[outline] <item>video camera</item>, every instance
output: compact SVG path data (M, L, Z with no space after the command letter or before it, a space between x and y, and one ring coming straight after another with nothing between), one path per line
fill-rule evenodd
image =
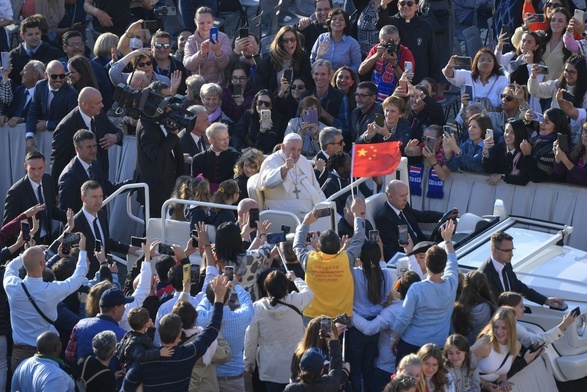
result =
M162 7L155 8L154 11L155 14L162 17L167 16L177 15L177 11L176 7L172 6L160 6Z
M184 96L178 94L173 96L164 96L154 91L148 87L142 90L137 91L122 83L116 87L113 98L116 103L118 103L120 109L125 109L135 111L151 120L158 125L163 125L171 128L180 129L184 128L191 131L196 123L197 115L188 111L182 107Z
M383 43L383 45L386 49L386 52L390 55L392 55L397 54L397 50L398 50L397 46L394 40L390 39L390 40Z

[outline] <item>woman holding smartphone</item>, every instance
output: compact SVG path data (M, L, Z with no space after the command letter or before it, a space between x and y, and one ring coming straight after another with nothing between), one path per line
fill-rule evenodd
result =
M249 83L250 71L250 65L240 62L238 62L233 65L230 79L226 84L223 90L222 103L222 112L226 113L229 118L236 124L250 106L254 99L255 93L254 87Z
M511 184L518 185L526 185L529 180L528 170L520 146L523 141L527 138L527 132L526 125L520 120L509 120L504 127L503 143L495 143L495 138L486 138L484 142L482 162L486 173L491 173L486 181L491 185L495 185L501 181Z
M316 154L320 151L320 147L318 137L320 132L326 125L318 120L320 117L322 110L319 100L314 96L307 96L301 100L299 105L298 116L289 120L285 133L285 135L292 133L297 133L303 138L302 155L309 159L313 159Z
M484 172L482 161L482 153L487 130L492 130L490 137L494 138L491 119L487 115L475 114L468 121L468 132L469 138L459 145L454 135L445 133L443 137L443 143L447 166L449 170L455 172L459 170L481 173Z
M553 150L555 157L554 170L555 174L564 175L567 183L586 186L587 184L587 123L583 124L580 138L580 142L575 145L570 151L564 151L557 140L553 144Z

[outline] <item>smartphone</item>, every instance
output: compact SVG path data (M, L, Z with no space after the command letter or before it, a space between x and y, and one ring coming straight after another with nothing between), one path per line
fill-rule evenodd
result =
M287 235L288 234L291 232L291 227L286 225L282 225L281 227L281 231L285 234Z
M342 314L336 316L334 320L334 323L344 324L347 325L350 323L350 319L348 315L346 313L342 313Z
M473 96L472 85L470 85L466 84L464 93L468 95L469 99L469 101L473 99Z
M399 83L399 88L400 86L407 95L408 89L408 81L406 80L400 80Z
M249 32L248 28L240 28L239 31L239 36L241 39L249 37Z
M158 23L156 20L146 20L141 23L141 27L142 29L146 29L151 31L155 31L159 28Z
M315 210L314 216L318 219L318 218L327 217L331 215L331 209L329 208L321 208L323 209L319 209Z
M502 26L501 34L500 35L506 34L507 37L510 37L511 35L511 26L507 25L503 25L505 26Z
M409 244L408 230L408 226L406 225L398 225L398 242L400 246L404 246Z
M112 254L107 254L106 260L110 265L114 264L114 260Z
M319 124L318 117L318 111L317 107L312 109L308 109L303 111L303 121L310 124Z
M285 79L286 79L288 83L292 83L293 79L293 69L285 69L283 75Z
M580 309L581 308L577 307L571 311L571 314L575 316L576 317L578 317L580 314Z
M332 332L332 319L327 317L322 317L321 319L320 330L320 334L322 338L326 338L328 334Z
M486 137L491 137L493 139L494 136L493 129L486 129Z
M575 9L574 14L574 18L578 21L582 23L584 22L584 13L586 12L580 9Z
M412 62L406 60L404 64L405 72L409 73L413 73L413 66Z
M10 60L9 52L1 52L1 63L2 67L6 70L9 68Z
M372 241L378 243L379 241L379 231L377 230L370 230L369 233L369 241Z
M191 271L190 278L192 283L198 282L199 281L200 271L199 266L195 265L191 265Z
M69 255L71 252L71 245L68 243L64 243L66 242L62 243L62 253L66 255Z
M544 14L535 14L533 18L533 22L536 23L543 23L545 22L545 18Z
M267 242L270 244L276 244L287 241L286 240L286 234L282 232L280 233L275 233L267 234Z
M375 122L378 126L383 127L384 125L384 115L380 113L376 113L375 116Z
M63 238L62 242L65 243L67 243L71 245L79 243L80 239L80 235L75 233L66 233Z
M472 60L471 57L467 56L455 56L455 68L460 69L471 69L472 64Z
M233 87L233 95L236 96L242 96L243 94L243 88L242 84L238 83L240 84L234 84Z
M446 126L443 126L443 133L448 134L446 135L451 135L453 134L452 127L448 125L444 125Z
M559 148L564 152L568 154L569 150L569 140L567 135L561 133L557 133L557 140Z
M249 227L253 228L257 228L257 220L258 222L260 218L259 215L259 209L257 208L250 208L249 211Z
M191 245L195 248L198 247L198 241L194 238L192 237L197 237L197 230L193 229L190 233L190 237L192 238L191 242L192 241Z
M271 112L272 111L268 109L264 109L262 110L261 111L261 128L266 128L266 129L270 128Z
M101 240L97 240L96 238L95 243L95 251L99 253L99 251L100 253L102 248L102 244Z
M28 242L29 241L31 240L30 231L30 224L27 220L23 220L22 222L21 220L21 231L23 234L23 239Z
M216 27L212 27L210 30L210 35L209 40L211 44L215 44L218 40L219 33L218 32L218 28Z
M547 75L549 74L549 70L548 66L540 65L538 67L540 72L539 73L543 75Z
M224 273L227 277L229 281L235 280L234 279L234 267L232 266L225 266L224 269Z
M544 121L544 116L543 114L538 112L534 112L535 118L534 122L535 121L542 122Z
M572 94L567 91L563 91L562 98L563 96L563 99L572 103L574 103L575 98L573 94Z
M306 243L311 243L313 237L313 233L311 232L309 232L306 237Z
M434 151L435 138L430 136L427 136L425 140L425 144L428 149L432 152Z
M184 284L191 280L191 271L190 264L183 264L182 267L183 277L182 281Z
M543 343L538 345L534 344L529 348L529 352L532 353L533 353L540 350L541 348L545 346L545 343Z
M131 236L131 246L133 246L141 248L142 246L146 241L146 239L141 237Z
M173 250L171 245L160 243L158 249L158 253L162 255L168 255L173 256L174 254Z

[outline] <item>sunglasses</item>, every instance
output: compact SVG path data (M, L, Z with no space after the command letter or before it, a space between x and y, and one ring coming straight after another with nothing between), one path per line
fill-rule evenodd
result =
M286 43L292 43L297 42L297 38L295 37L291 37L289 38L281 38L281 42L285 44Z
M157 49L169 49L171 48L171 44L167 43L163 44L159 43L154 43L154 47Z
M501 94L501 99L503 99L507 101L508 102L510 102L514 100L514 97L510 95L505 94Z
M406 6L411 7L416 3L412 1L400 1L398 4L402 7Z
M257 106L264 106L270 108L272 107L272 103L267 101L259 100L257 100L256 105Z
M562 7L562 4L559 3L547 2L545 3L545 7L550 8L555 8Z
M137 66L142 67L147 66L151 66L152 64L152 62L151 61L147 61L145 62L141 62L137 63Z
M292 84L290 89L297 90L295 89L302 90L306 89L305 85L301 84Z
M52 80L62 79L60 80L62 80L66 78L67 76L67 74L63 73L65 74L53 74L49 75Z

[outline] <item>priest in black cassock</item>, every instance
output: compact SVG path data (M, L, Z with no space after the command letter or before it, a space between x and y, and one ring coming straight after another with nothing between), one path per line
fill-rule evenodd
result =
M201 173L209 181L211 194L213 194L218 188L219 184L223 181L234 177L234 173L233 169L240 156L240 153L229 147L230 140L228 128L224 123L217 122L210 125L206 130L206 135L209 141L210 146L206 151L196 154L193 158L191 169L192 176L196 176Z

